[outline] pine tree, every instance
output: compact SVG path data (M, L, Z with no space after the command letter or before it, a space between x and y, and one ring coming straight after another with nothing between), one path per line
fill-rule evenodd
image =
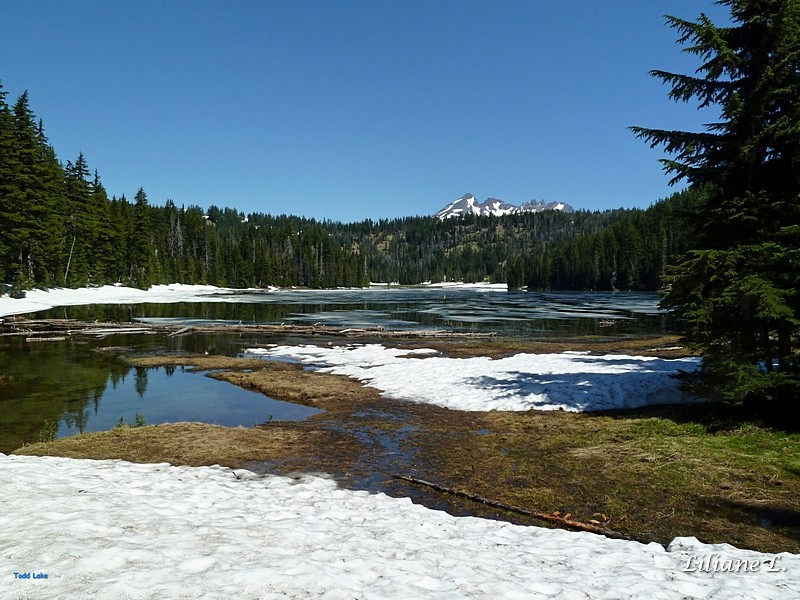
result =
M14 288L23 289L31 287L34 279L34 268L37 258L33 245L35 237L33 229L35 225L33 218L36 211L36 186L35 169L38 152L35 117L29 106L27 92L23 92L14 105L11 113L12 123L12 144L10 150L10 184L3 199L3 226L8 249L6 269L6 277L11 281Z
M143 188L140 188L135 196L132 214L133 221L132 226L132 234L129 240L129 276L132 284L143 289L148 289L153 282L155 249L152 241L151 218L147 196Z
M730 9L732 24L727 27L716 26L703 14L694 22L668 16L668 24L678 31L680 44L690 44L683 50L699 57L702 63L694 76L657 71L651 73L671 86L670 98L679 101L697 100L699 107L716 106L721 118L701 132L673 131L634 127L633 131L654 146L663 146L673 157L662 161L675 182L684 179L703 197L693 210L696 247L667 270L666 282L672 287L662 304L684 318L688 325L687 342L703 353L703 381L727 399L796 399L800 390L797 347L800 322L800 0L719 0Z
M39 198L40 220L38 224L38 240L39 254L38 267L35 271L35 280L37 284L54 285L61 285L64 266L64 199L66 194L64 169L58 160L55 151L49 143L44 133L44 129L41 119L38 124L37 137L39 148L39 160L36 166L36 177L39 187Z
M12 198L15 192L15 181L18 168L15 159L14 128L14 120L10 108L6 102L7 93L0 82L0 283L10 282L12 271L11 267L13 250L11 240L11 225L15 219L15 208Z
M94 216L95 230L93 237L92 255L94 278L96 282L102 284L119 282L120 275L118 267L121 257L118 230L114 221L114 215L111 204L106 191L100 179L99 173L95 171L93 180L90 186L91 207Z
M37 120L29 105L27 91L16 102L11 113L12 134L8 157L4 161L7 166L0 177L4 180L0 210L2 216L5 242L1 245L7 248L4 262L5 276L18 290L31 287L38 282L44 283L51 279L52 273L48 273L48 267L52 268L54 256L59 255L54 250L53 216L56 211L60 189L58 183L61 176L60 168ZM6 116L2 119L7 124L7 112Z
M96 212L97 208L92 201L92 193L89 178L90 172L84 156L81 152L75 162L67 161L66 172L67 204L66 245L69 250L68 265L65 271L65 284L75 287L83 286L89 283L99 283L96 271L96 248L98 220Z

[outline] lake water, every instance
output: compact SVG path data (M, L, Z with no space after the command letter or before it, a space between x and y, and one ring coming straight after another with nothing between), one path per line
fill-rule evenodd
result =
M246 348L261 344L302 341L297 339L220 333L194 334L170 338L163 335L114 335L104 339L32 344L19 337L0 337L0 452L9 452L24 443L35 442L48 423L58 423L57 437L108 429L121 421L132 425L139 413L147 424L182 421L251 426L271 419L304 419L315 409L269 399L262 395L182 369L133 369L112 354L101 350L107 346L123 346L147 353L204 353L236 356ZM27 317L185 324L314 324L350 327L382 326L388 329L432 329L475 332L494 332L503 337L534 339L591 335L614 336L666 332L672 327L668 316L657 309L659 295L634 293L529 293L466 289L372 289L361 290L303 291L217 294L205 301L164 304L99 305L54 308Z
M135 320L157 323L205 324L210 323L278 324L282 323L305 324L321 323L326 325L355 327L382 326L391 329L410 329L429 328L464 331L494 331L501 335L526 336L603 333L603 322L612 321L622 332L661 331L668 326L666 315L657 308L660 295L643 293L539 293L509 292L483 289L399 288L373 288L345 290L304 290L269 292L225 292L209 295L209 301L165 304L100 305L57 308L37 314L41 317L112 320Z

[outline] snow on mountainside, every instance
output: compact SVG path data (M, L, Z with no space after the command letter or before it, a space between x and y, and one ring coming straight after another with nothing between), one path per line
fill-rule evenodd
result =
M467 194L447 205L435 215L441 219L468 214L473 214L483 216L499 216L523 212L540 212L546 210L558 210L566 212L574 212L573 208L567 204L559 202L546 203L540 200L532 200L520 205L515 205L493 198L489 198L484 202L480 204L472 194Z

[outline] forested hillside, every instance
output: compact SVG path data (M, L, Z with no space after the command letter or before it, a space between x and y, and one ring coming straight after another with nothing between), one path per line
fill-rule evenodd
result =
M668 255L685 251L690 240L676 217L694 198L686 191L646 209L566 213L551 211L494 217L466 216L457 220L416 217L345 224L283 215L244 214L231 208L178 206L166 198L161 206L151 205L143 188L132 199L108 194L97 171L92 172L83 154L62 164L46 138L42 123L31 110L26 92L12 105L6 104L6 94L0 86L0 281L15 291L37 286L81 286L120 283L141 287L170 282L201 283L235 287L269 286L347 287L367 285L371 281L413 284L425 281L507 282L510 286L537 289L658 289Z
M681 216L696 195L683 191L649 208L595 212L579 211L570 214L557 211L518 214L499 217L470 215L442 220L429 217L419 217L336 226L345 238L357 240L364 251L370 276L373 281L396 281L404 285L424 281L490 281L534 289L587 289L602 290L625 289L657 290L668 256L687 249L690 240Z
M300 285L313 287L360 286L368 283L362 252L347 242L335 242L324 226L312 220L261 216L248 221L234 210L211 207L208 211L195 206L177 208L170 200L158 207L150 205L144 189L140 189L131 202L123 195L109 197L96 171L93 175L82 154L62 167L29 105L27 93L22 94L12 107L5 102L6 93L0 87L0 280L18 290L36 286L85 286L119 282L140 287L169 282L204 283L226 286Z

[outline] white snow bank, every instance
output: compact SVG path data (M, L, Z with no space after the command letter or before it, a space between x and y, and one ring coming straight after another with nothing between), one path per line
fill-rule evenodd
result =
M0 456L0 484L4 504L0 516L0 596L7 598L221 598L396 598L400 599L511 598L662 598L800 598L800 556L790 554L766 555L725 545L705 545L692 538L677 538L666 551L661 545L612 540L598 535L528 527L475 518L459 518L383 495L341 489L330 479L308 476L296 480L218 467L180 467L46 457Z
M236 298L226 298L226 294L243 291L204 285L171 284L152 286L149 290L110 285L100 287L72 289L66 288L55 288L48 290L28 290L24 299L14 299L7 296L0 296L0 317L9 315L35 312L59 306L70 306L100 304L115 304L192 302L225 301L236 302Z
M475 283L455 282L441 282L433 283L429 281L424 281L417 285L428 288L467 289L483 291L508 291L508 284L500 283L479 282ZM383 288L387 288L391 287L400 289L405 288L413 288L413 285L402 285L398 282L370 282L370 287Z
M326 365L320 371L349 376L380 390L389 397L433 404L451 409L484 411L489 410L522 411L532 409L546 410L591 411L638 407L647 405L685 402L693 400L681 392L673 375L680 370L693 371L699 364L699 358L668 360L650 357L619 355L591 356L587 353L569 352L558 354L522 354L495 360L485 357L465 358L421 357L434 350L407 351L371 344L335 347L301 346L278 346L246 349L246 355L291 358L307 364Z
M453 282L437 282L439 283L424 282L422 285L426 287L435 288L460 289L468 289L488 291L508 291L508 286L504 283L497 283L479 282L475 283Z

